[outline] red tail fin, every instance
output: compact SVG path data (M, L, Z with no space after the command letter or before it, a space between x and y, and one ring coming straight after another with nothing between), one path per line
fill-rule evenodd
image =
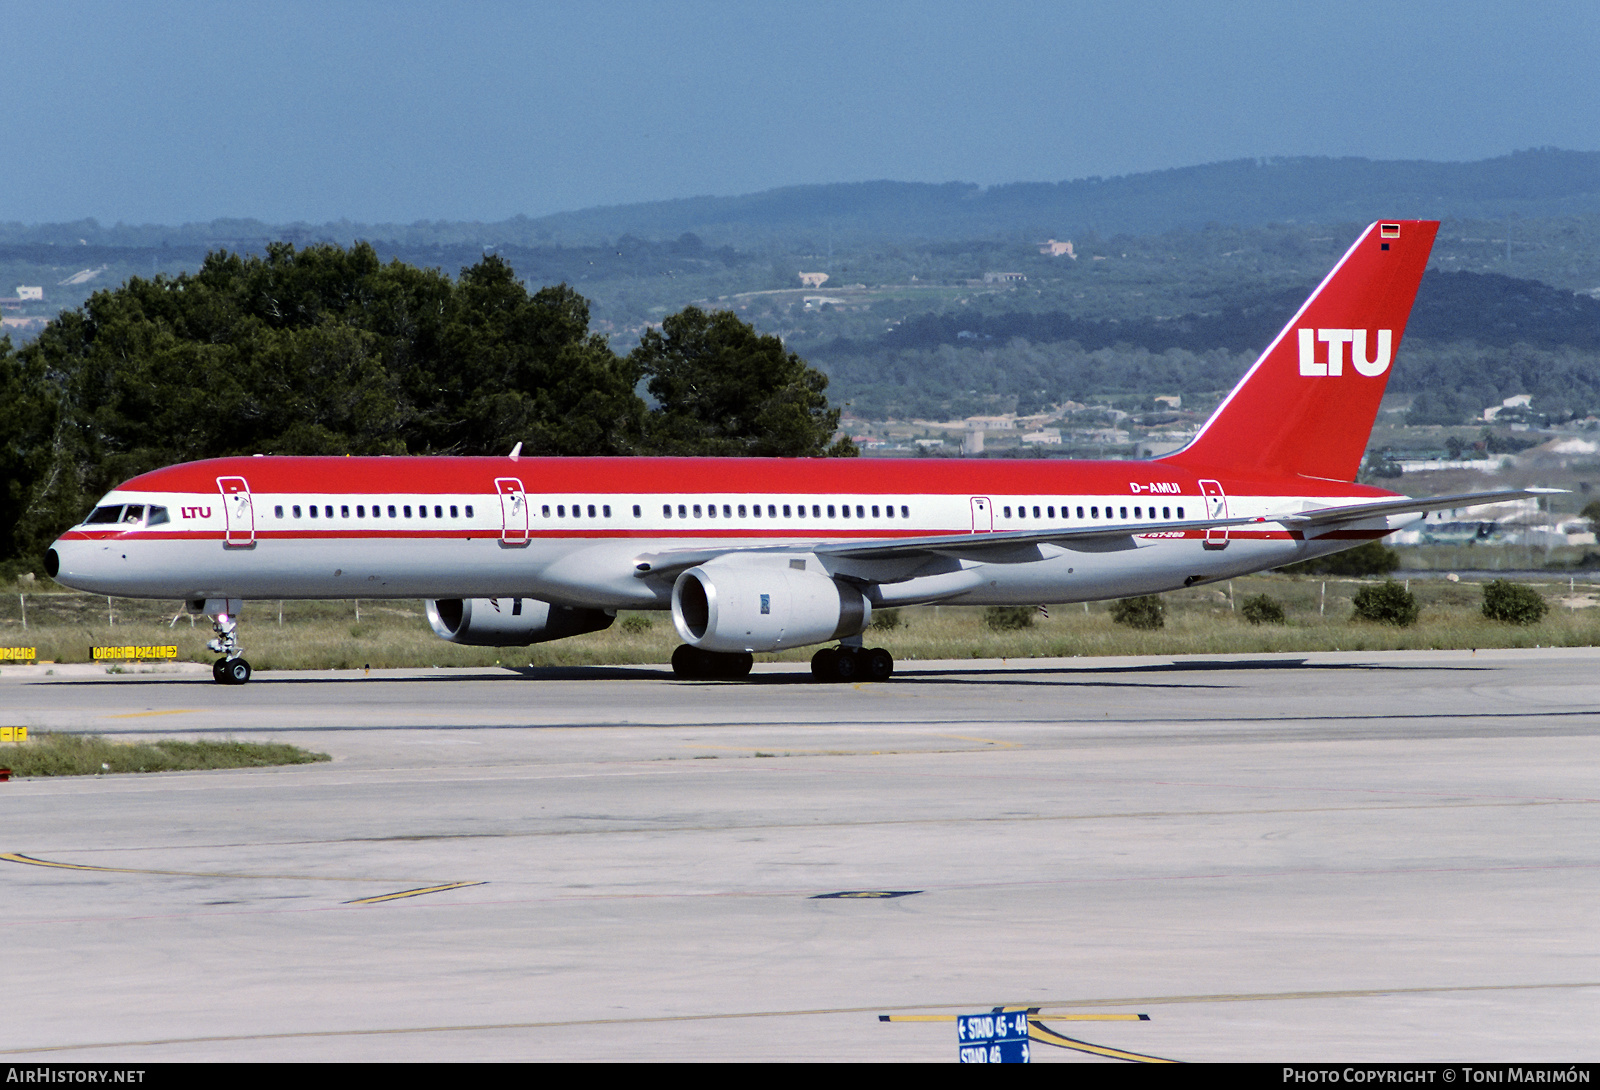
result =
M1346 481L1356 476L1439 224L1435 221L1402 220L1371 224L1185 448L1163 459L1189 468L1222 471L1252 470Z

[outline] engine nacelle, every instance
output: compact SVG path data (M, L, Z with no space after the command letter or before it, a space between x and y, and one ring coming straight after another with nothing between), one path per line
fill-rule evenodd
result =
M604 610L555 606L534 598L431 599L425 602L426 614L431 627L438 636L453 643L478 646L526 646L608 628L614 622L615 614Z
M772 651L833 640L863 632L871 618L871 604L859 590L822 572L801 567L816 560L754 557L712 561L684 572L676 579L672 596L672 618L680 637L695 647L718 652Z

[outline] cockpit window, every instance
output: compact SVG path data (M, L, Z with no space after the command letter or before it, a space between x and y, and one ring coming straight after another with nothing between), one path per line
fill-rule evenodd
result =
M144 505L129 505L125 507L121 521L124 523L137 523L143 521L145 509Z
M86 525L101 524L113 524L121 521L123 505L98 506L84 521Z
M163 506L150 506L146 522L147 526L154 526L169 523L168 509Z

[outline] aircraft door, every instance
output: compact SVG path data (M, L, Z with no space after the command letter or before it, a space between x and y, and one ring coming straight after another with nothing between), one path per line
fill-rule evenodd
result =
M502 525L501 542L508 545L526 545L529 541L529 517L526 497L522 482L515 478L500 478L495 480L502 513Z
M225 546L240 547L254 546L255 540L255 528L252 499L247 481L241 477L218 477L217 483L223 498L222 505L225 518Z
M993 532L993 518L991 501L986 497L971 497L972 532Z
M1206 501L1206 518L1211 519L1225 519L1229 517L1226 497L1220 482L1213 480L1201 480L1199 483ZM1219 549L1226 547L1229 540L1229 531L1227 527L1207 528L1204 544L1206 548Z

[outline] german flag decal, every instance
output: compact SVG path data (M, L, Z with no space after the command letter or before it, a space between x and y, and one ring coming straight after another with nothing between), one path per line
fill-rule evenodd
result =
M1382 223L1380 226L1380 237L1384 239L1398 238L1401 230L1401 225L1397 223Z

